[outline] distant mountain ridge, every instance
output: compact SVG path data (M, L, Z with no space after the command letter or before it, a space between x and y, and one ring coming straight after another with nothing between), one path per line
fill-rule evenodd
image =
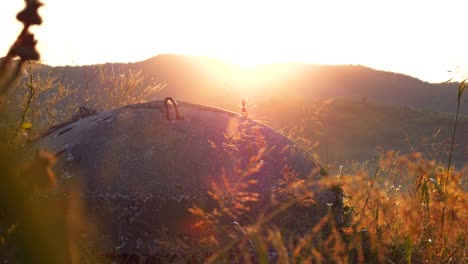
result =
M113 96L112 91L124 91L113 87L125 84L132 72L140 71L146 83L166 83L165 88L144 98L149 101L170 96L177 100L227 109L240 113L242 99L246 97L249 116L285 133L300 132L297 136L319 143L315 150L325 163L340 164L350 161L363 161L376 158L376 146L385 150L392 149L406 153L414 148L432 154L436 160L447 160L441 151L433 148L443 149L453 134L453 124L457 98L458 83L431 84L406 75L375 70L367 67L347 65L336 66L289 63L264 65L251 69L245 69L218 59L173 55L160 55L144 61L133 63L109 63L100 65L55 67L35 65L34 74L45 74L70 84L70 89L77 89L78 94L60 101L53 111L74 113L81 105L99 111L110 108L102 105ZM461 111L455 141L457 145L453 159L457 165L466 164L468 155L467 129L468 111L468 92L464 93L461 105ZM315 99L334 98L319 115L314 107L321 105ZM98 99L96 104L86 100L79 93ZM49 97L43 96L44 104L50 103ZM67 111L63 106L72 105ZM40 126L36 123L37 131L41 131ZM96 93L103 86L108 87Z
M446 83L432 84L406 75L376 70L364 66L342 65L337 66L290 63L264 65L248 70L220 60L211 58L164 54L137 63L110 63L98 65L82 66L38 67L36 71L45 72L55 75L81 89L85 87L91 91L99 88L100 84L98 78L92 78L99 70L106 74L119 74L123 76L130 70L140 70L147 81L166 84L165 88L156 94L156 99L171 96L179 100L227 108L232 110L237 109L242 97L247 97L254 101L260 101L276 99L321 98L349 98L439 112L455 112L456 106L458 83ZM467 92L462 98L461 113L468 114Z

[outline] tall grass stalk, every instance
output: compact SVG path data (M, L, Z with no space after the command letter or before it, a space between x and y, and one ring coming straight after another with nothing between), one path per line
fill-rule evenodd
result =
M444 178L443 195L443 200L447 194L447 183L450 172L453 152L454 145L458 121L460 104L462 95L464 90L466 86L468 86L466 83L466 79L464 79L460 84L458 88L457 99L457 107L452 137L451 140L451 144L449 154L446 171L446 174ZM441 234L444 238L444 229L446 209L445 204L442 209L441 222ZM444 243L443 250L442 254L446 252L446 239L444 239Z
M466 82L467 79L464 79L460 84L458 88L457 101L457 107L452 137L451 144L447 166L447 172L449 172L451 166L453 150L456 132L458 122L459 112L461 100L462 95L464 90L468 85ZM446 183L444 183L444 190L445 192L445 187Z

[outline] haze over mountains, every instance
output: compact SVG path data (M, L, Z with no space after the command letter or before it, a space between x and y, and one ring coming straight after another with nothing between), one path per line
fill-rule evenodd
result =
M123 77L130 70L137 71L141 70L146 82L166 84L165 88L155 94L155 98L161 98L171 96L178 100L186 101L237 110L242 97L250 98L255 102L276 99L333 98L349 98L439 112L455 112L456 106L458 83L446 83L432 84L406 75L376 70L362 66L342 65L338 66L291 63L265 65L247 69L219 60L211 58L169 55L160 55L144 61L133 63L112 63L88 66L42 67L40 71L48 71L64 80L82 88L87 87L91 91L99 87L99 78L95 78L99 71L107 75L118 75ZM465 93L461 106L460 112L468 115L468 103L464 102L468 97Z

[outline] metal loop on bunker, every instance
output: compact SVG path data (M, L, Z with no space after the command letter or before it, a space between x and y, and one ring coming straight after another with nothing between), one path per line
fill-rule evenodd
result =
M183 118L180 114L178 107L178 105L175 100L171 97L168 97L164 100L166 112L166 118L168 121L172 121L172 119L170 113L169 105L172 104L173 105L176 117L174 118L177 120L182 120ZM170 104L169 103L170 101Z

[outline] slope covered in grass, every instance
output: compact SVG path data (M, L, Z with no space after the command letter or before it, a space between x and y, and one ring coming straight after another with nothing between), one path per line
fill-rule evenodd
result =
M256 101L260 101L273 99L292 100L304 98L348 98L378 102L390 105L405 106L437 112L454 112L456 108L455 102L457 97L457 83L431 84L406 75L390 72L381 71L358 65L321 65L289 63L262 65L251 69L246 69L217 59L166 54L157 56L144 61L133 63L109 63L100 65L55 67L44 66L38 68L38 72L47 73L71 84L82 93L87 90L92 93L97 92L111 80L130 77L130 71L140 72L145 79L146 85L165 84L164 89L153 95L151 99L159 99L169 96L186 101L213 106L220 106L230 109L235 108L239 103L242 96L251 98ZM468 114L468 104L464 103L461 107L461 113ZM465 94L464 100L468 99Z
M447 154L450 144L455 116L451 114L417 110L406 107L397 107L361 101L336 99L322 106L323 101L288 101L274 100L258 104L254 114L275 128L281 130L287 135L292 131L292 138L307 139L313 144L318 140L318 146L312 150L317 152L323 163L338 165L353 161L377 160L379 149L387 150L391 149L405 153L415 150L426 153L428 158L444 161L448 158ZM455 142L457 147L454 153L456 164L459 168L468 162L468 117L462 116L459 121Z

